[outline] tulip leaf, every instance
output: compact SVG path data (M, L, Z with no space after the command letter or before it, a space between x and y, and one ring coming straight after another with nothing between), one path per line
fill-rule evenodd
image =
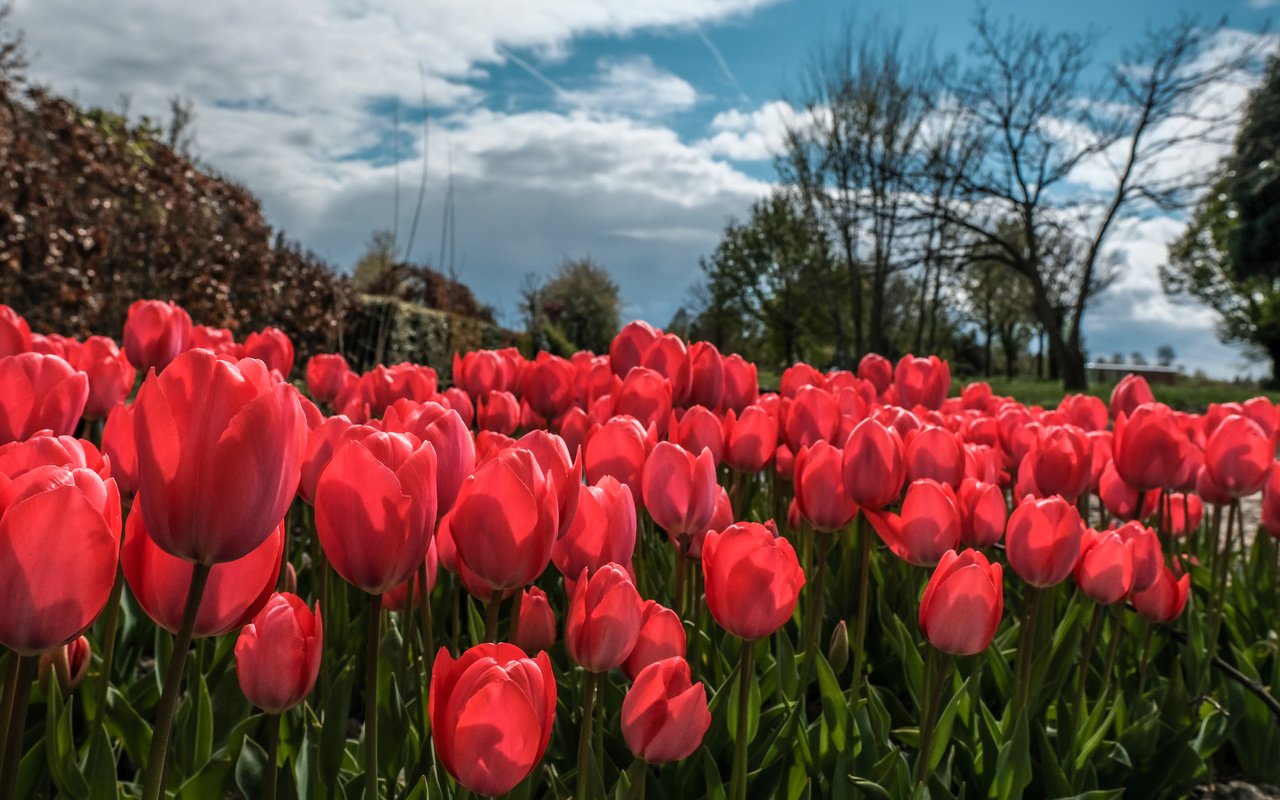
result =
M784 698L791 700L796 700L799 684L799 678L794 647L789 636L781 629L776 635L776 656L779 687Z
M703 769L705 785L705 800L726 800L726 794L717 764L706 747L702 747L703 761Z
M72 724L72 704L63 704L61 690L52 679L44 683L47 690L46 713L46 754L51 775L61 793L74 798L89 798L90 787L78 764Z
M1014 721L1013 728L1009 737L1001 746L989 797L1001 800L1012 797L1020 797L1032 778L1030 763L1030 737L1026 714L1022 713Z
M247 739L244 744L237 759L234 772L236 785L245 797L258 797L262 796L265 783L267 766L267 754L258 744L251 739Z
M970 679L966 679L953 694L936 721L928 761L928 769L932 772L941 762L944 755L951 744L951 733L959 708L967 695L965 690ZM948 686L952 681L948 680Z
M195 713L195 760L192 772L198 772L208 761L211 756L213 747L213 708L205 676L201 673L196 682Z
M103 726L96 725L86 751L83 767L90 789L90 796L94 798L115 798L119 796L115 752Z
M203 798L217 797L225 795L227 780L232 774L234 767L233 763L228 759L220 757L210 761L197 773L183 783L176 793L175 800L203 800Z
M152 733L151 727L115 687L108 687L107 726L113 737L121 742L130 760L136 764L144 764L149 750Z
M326 787L332 791L336 788L338 776L343 763L346 746L350 703L354 679L354 668L348 664L341 671L331 687L326 704L321 735L319 759L321 767L321 777Z
M829 728L833 745L838 753L845 753L848 745L850 721L849 704L827 660L823 654L815 652L815 664L819 687L823 703L824 718Z

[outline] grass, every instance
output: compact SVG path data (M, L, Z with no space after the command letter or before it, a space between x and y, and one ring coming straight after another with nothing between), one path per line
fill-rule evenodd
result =
M1239 402L1261 395L1266 396L1274 402L1280 401L1280 392L1264 390L1255 384L1239 384L1186 376L1174 384L1152 384L1151 388L1157 400L1179 410L1202 412L1212 403ZM1021 378L1010 380L999 376L986 379L995 394L1013 397L1025 405L1056 406L1064 393L1060 382ZM1116 384L1109 383L1091 383L1086 393L1108 400ZM956 393L968 380L955 380L952 387Z

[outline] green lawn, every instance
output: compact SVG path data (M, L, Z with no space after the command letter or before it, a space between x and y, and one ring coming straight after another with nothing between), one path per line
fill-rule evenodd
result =
M1260 395L1268 396L1273 402L1280 401L1280 392L1263 390L1257 384L1237 384L1190 377L1186 377L1171 385L1152 384L1152 389L1157 399L1176 409L1201 412L1211 403L1238 402ZM987 380L996 394L1013 397L1026 405L1055 406L1064 393L1060 383L1023 378L1010 380L996 377ZM1090 384L1088 393L1108 401L1114 387L1114 383ZM966 381L956 380L953 385L956 394Z

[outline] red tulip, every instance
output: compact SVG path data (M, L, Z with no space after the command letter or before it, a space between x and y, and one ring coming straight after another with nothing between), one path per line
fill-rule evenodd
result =
M531 652L549 650L557 641L557 631L555 615L550 607L546 594L536 586L532 586L525 590L521 601L517 628L513 637L515 643L522 651Z
M673 406L672 388L669 380L658 372L644 367L636 367L627 374L614 400L613 415L629 415L637 419L644 427L654 426L660 435L664 434Z
M0 598L5 612L0 615L0 643L21 655L35 655L72 640L90 626L105 605L114 583L120 536L120 499L114 482L89 469L39 466L13 479L0 473Z
M112 477L112 465L107 462L92 442L67 435L55 437L47 432L41 432L28 439L0 446L0 474L12 479L32 470L46 466L63 467L67 469L89 469L104 479Z
M545 652L530 660L520 648L510 644L483 644L473 647L454 660L445 647L440 650L433 665L429 698L429 713L436 752L447 771L469 790L488 797L507 793L529 775L543 757L551 736L556 704L556 684L550 660Z
M895 368L894 385L898 395L900 405L907 409L922 406L929 409L940 409L950 387L950 365L936 356L925 358L918 358L908 354L899 360Z
M87 637L82 635L65 644L44 652L41 656L38 668L38 679L42 682L46 680L51 669L62 692L68 694L76 689L87 676L92 663L92 647Z
M1204 468L1217 486L1232 498L1246 497L1260 491L1266 480L1275 456L1275 443L1255 422L1243 416L1231 415L1221 422L1209 438L1204 453Z
M1273 468L1270 472L1262 494L1262 506L1261 521L1263 526L1272 537L1280 538L1280 469Z
M809 385L800 388L795 395L783 407L784 411L782 416L784 437L792 452L798 452L801 448L810 446L819 441L834 442L840 429L841 415L838 403L834 395L822 388Z
M893 383L893 364L883 356L873 353L867 353L860 361L858 367L858 377L871 383L875 388L877 395L883 394Z
M721 404L725 409L740 412L755 402L759 394L758 372L755 364L747 361L737 354L731 354L723 359L724 386L721 396Z
M1168 493L1166 502L1164 492L1149 492L1144 497L1142 517L1150 517L1157 514L1158 504L1163 504L1163 514L1162 529L1177 537L1182 537L1200 526L1203 518L1203 502L1200 497L1194 494L1176 493Z
M628 746L636 757L652 764L661 764L685 759L697 750L711 722L704 686L700 683L692 684L689 665L683 658L672 657L651 664L638 675L623 701L621 721L622 732Z
M123 334L123 344L129 362L140 369L161 371L180 354L191 346L192 334L192 322L187 312L175 303L155 300L138 300L129 306Z
M800 590L805 585L805 577L790 543L759 523L741 522L722 531L709 533L704 541L702 562L707 603L713 615L722 628L745 640L752 641L772 634L790 619L797 603Z
M703 450L697 457L675 444L661 441L653 450L646 461L642 476L643 498L647 509L657 525L665 530L670 537L679 541L705 528L714 511L717 494L715 466L709 451Z
M490 350L468 352L460 357L455 351L452 374L453 382L467 392L473 400L477 400L493 391L505 391L514 386L518 379L518 373L511 360L504 357L501 353Z
M274 591L281 566L285 535L283 523L279 522L264 540L253 550L239 559L213 564L200 604L193 635L198 638L221 635L241 627L254 617ZM158 625L171 633L176 633L180 627L194 566L191 562L166 553L153 541L145 517L137 505L145 498L139 496L127 521L120 562L126 581L142 609Z
M275 327L268 327L260 332L250 333L244 341L243 352L245 357L257 358L265 363L269 369L279 372L286 379L292 371L295 356L293 344L287 334Z
M1126 541L1115 531L1100 532L1088 528L1082 537L1080 557L1074 569L1075 581L1082 591L1100 604L1108 605L1123 599L1129 592L1132 586L1134 569L1132 544Z
M943 554L959 546L961 534L961 522L957 499L950 486L930 479L922 479L911 483L907 490L900 515L884 511L864 509L864 513L877 533L897 556L917 566L930 566L936 564Z
M369 426L353 426L352 422L344 415L337 415L327 418L317 427L309 431L308 439L300 469L299 495L308 503L314 506L316 489L322 473L329 463L337 446L347 438L362 438L377 432L375 428ZM357 428L357 432L351 436L346 435L353 427Z
M689 452L699 453L705 448L711 452L713 463L718 466L722 462L724 451L724 425L720 417L705 407L695 405L686 410L676 418L673 414L673 420L668 429L669 438Z
M846 527L858 512L857 506L847 495L844 487L841 451L821 440L810 448L802 449L796 457L794 467L795 499L798 511L804 519L818 531L832 532Z
M784 398L793 399L801 389L808 386L812 386L821 389L828 389L826 377L820 370L804 362L798 362L785 369L780 377L779 394Z
M748 406L742 410L740 417L732 410L727 412L723 423L725 444L724 451L724 460L731 468L744 472L758 472L766 468L772 459L778 444L778 423L773 415L760 406Z
M1180 470L1188 456L1190 445L1184 432L1178 426L1169 408L1158 404L1148 404L1137 407L1131 416L1118 418L1115 426L1113 446L1114 460L1117 472L1130 486L1140 490L1171 487L1177 484Z
M492 391L478 399L476 406L476 424L482 430L494 431L507 435L513 434L519 426L520 418L520 406L514 395L505 391Z
M625 325L613 339L610 346L610 363L615 375L625 377L633 367L641 366L641 358L652 342L660 336L661 332L642 320L636 320Z
M196 349L180 355L160 374L147 376L133 406L140 504L152 537L167 553L204 564L235 560L256 549L282 519L297 490L308 428L296 390L290 384L273 382L262 362L250 358L237 362L223 361L209 351Z
M346 360L341 354L318 354L309 359L306 368L306 379L308 390L314 399L323 403L332 403L341 392L350 370Z
M856 426L845 444L843 452L843 472L846 491L851 500L864 509L880 509L892 502L902 490L906 474L905 453L902 441L896 430L885 426L872 419L867 419Z
M1115 528L1115 533L1120 536L1121 540L1131 547L1133 570L1132 591L1143 591L1155 583L1164 564L1163 554L1160 541L1156 532L1133 520Z
M1003 536L1008 512L1004 495L999 486L966 477L957 495L958 506L961 513L961 542L967 546L980 548L992 546Z
M534 582L550 562L553 547L558 534L558 502L554 485L529 451L522 448L510 448L481 465L465 480L447 520L456 551L459 571L469 586L486 586L492 592L524 587Z
M102 435L102 454L110 461L112 477L117 481L120 491L130 496L137 492L137 454L135 442L133 407L122 403L111 410L106 420Z
M57 334L45 334L33 333L31 337L31 352L47 355L53 355L63 359L68 359L69 351L78 346L78 342L73 339Z
M644 668L655 662L672 657L684 658L686 651L686 636L682 622L676 613L653 600L645 600L642 607L640 628L636 643L623 665L623 672L633 681Z
M553 485L558 503L558 536L563 536L573 523L577 512L582 485L583 468L580 458L571 455L563 439L544 430L533 430L520 439L517 444L532 454Z
M636 644L641 624L642 601L627 571L619 564L607 564L590 575L585 567L575 582L567 616L565 637L570 657L590 672L604 672L622 665Z
M79 421L89 395L88 377L74 370L65 360L57 356L34 353L23 353L0 358L0 444L24 439L41 430L48 430L56 435L71 434Z
M958 555L954 549L943 554L922 596L919 614L919 625L927 640L939 650L955 655L973 655L982 651L989 645L1001 620L1003 609L1002 567L998 564L991 564L983 554L975 550L966 550Z
M463 422L463 428L471 429L475 415L475 407L469 395L458 387L449 387L443 392L444 403L447 407L456 412Z
M234 334L229 329L200 325L196 325L192 327L187 349L198 347L212 350L216 353L233 355L237 360L242 357L242 350L235 340Z
M258 614L239 633L235 647L236 671L242 691L251 704L271 714L279 714L301 703L312 691L319 673L323 638L323 630L319 605L314 612L295 594L274 593Z
M1100 484L1102 475L1113 460L1113 435L1111 431L1091 431L1087 434L1091 454L1090 469L1089 490L1096 494L1100 491Z
M1103 472L1099 484L1099 495L1108 513L1120 520L1131 520L1137 518L1140 508L1140 492L1127 484L1115 469L1114 463L1109 463Z
M578 496L578 504L572 524L563 536L557 538L552 551L552 558L558 570L567 579L575 579L584 568L593 573L606 564L614 562L624 565L631 565L636 542L637 517L634 502L628 487L610 476L604 476L595 486L584 486Z
M720 408L724 389L724 360L717 348L709 342L693 342L688 349L688 360L690 367L689 387L687 401L689 405L700 405L713 411Z
M530 365L526 374L522 394L536 413L549 420L557 418L573 404L575 397L575 369L568 360L543 351L539 353L535 361Z
M1146 590L1133 592L1130 598L1137 612L1150 621L1157 623L1166 623L1175 619L1182 613L1187 601L1190 585L1190 573L1183 574L1179 579L1168 567L1162 567L1158 578L1152 586Z
M84 413L87 419L104 419L113 408L127 397L132 390L137 373L119 349L114 340L101 336L92 336L76 348L69 358L70 366L88 375L89 391Z
M431 445L405 434L375 432L361 439L349 438L339 444L318 482L315 497L317 535L330 564L341 577L369 594L379 595L405 580L424 563L436 518L436 456Z
M1113 419L1118 419L1121 415L1132 416L1133 412L1141 405L1155 402L1154 396L1145 378L1139 375L1129 374L1118 382L1110 397L1110 414Z
M1091 395L1075 394L1065 396L1057 408L1064 413L1067 423L1088 432L1105 430L1109 420L1107 406L1098 398Z
M702 548L707 534L713 531L721 531L733 524L733 510L727 490L722 486L719 487L714 511L711 519L704 530L696 532L685 543L669 540L672 546L676 548L677 553L695 561L701 560Z
M1084 431L1073 426L1049 426L1040 429L1034 442L1022 460L1019 476L1028 475L1034 483L1035 495L1043 497L1058 494L1073 502L1088 488L1092 464L1088 438Z
M673 334L664 334L657 337L641 354L640 366L650 369L665 377L669 382L673 403L677 405L683 405L687 397L690 377L690 366L687 349L683 341Z
M1080 544L1084 529L1084 525L1075 507L1060 496L1043 499L1024 499L1014 510L1009 519L1006 534L1006 555L1013 570L1026 582L1041 588L1058 584L1071 573L1080 555Z
M12 308L4 304L0 304L0 357L8 356L31 351L32 347L31 332L27 321Z
M960 441L952 432L937 426L926 426L911 432L906 438L905 449L908 483L923 478L929 478L958 489L964 477L965 465L964 451Z

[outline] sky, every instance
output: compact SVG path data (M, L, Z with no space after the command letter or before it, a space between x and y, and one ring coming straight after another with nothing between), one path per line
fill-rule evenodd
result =
M621 289L625 315L665 326L699 277L698 260L713 250L727 221L742 218L774 182L773 155L813 53L844 24L901 28L908 40L963 57L976 5L938 0L839 2L816 0L232 0L210 4L159 0L16 0L12 21L25 32L33 79L84 104L119 109L165 119L170 97L182 95L195 106L195 155L205 165L255 191L272 223L340 269L350 269L375 230L393 228L402 247L408 244L425 157L427 191L409 259L440 264L444 199L452 179L455 270L506 324L515 326L519 289L526 273L548 274L566 258L589 256L608 268ZM1127 223L1110 242L1123 271L1086 317L1086 347L1097 356L1174 346L1179 364L1220 377L1265 373L1266 365L1216 341L1212 311L1163 297L1156 270L1181 221L1159 216ZM1230 36L1246 37L1276 26L1280 0L1079 0L1069 3L991 1L990 11L1056 30L1092 30L1099 63L1115 59L1150 26L1168 25L1187 13L1211 23L1226 15ZM1240 81L1218 99L1229 108L1239 108L1249 87ZM1184 158L1216 160L1223 152L1203 147Z

